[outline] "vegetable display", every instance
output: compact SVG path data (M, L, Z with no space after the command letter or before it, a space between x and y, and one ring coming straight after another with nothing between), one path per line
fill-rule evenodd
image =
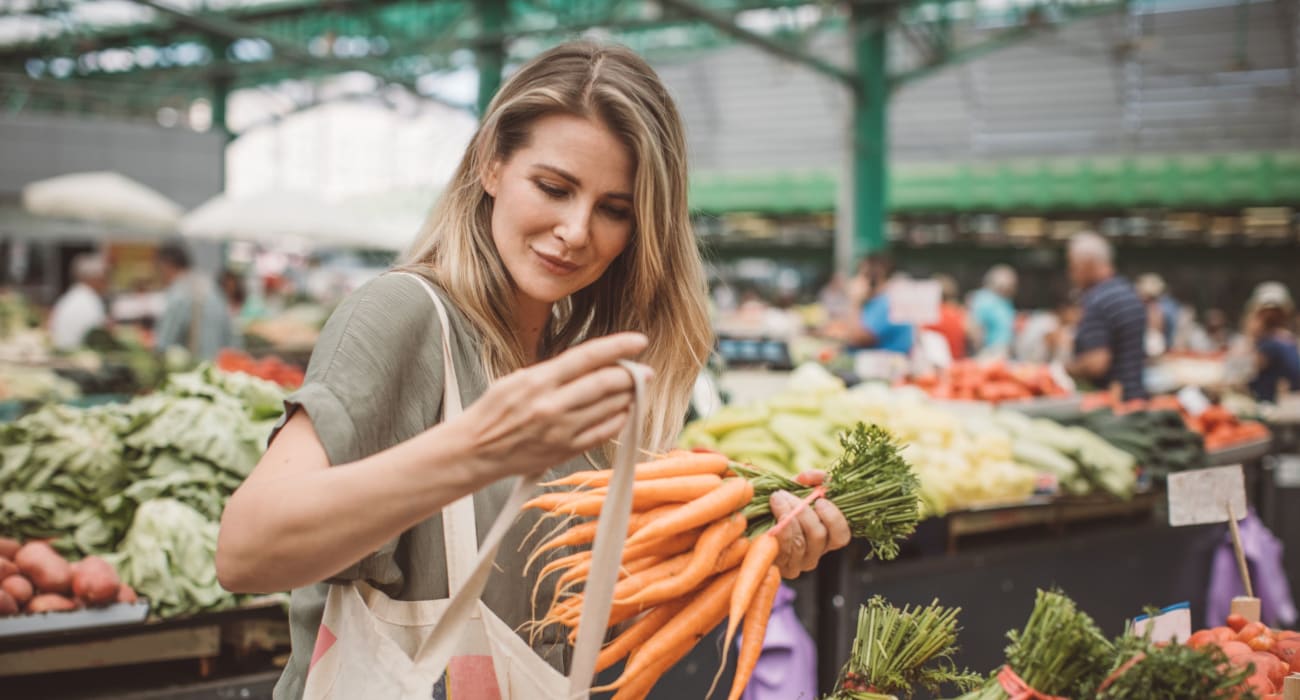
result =
M216 357L215 366L224 372L239 372L270 381L286 388L296 388L302 385L305 377L302 369L286 362L274 355L267 355L260 359L256 359L244 352L235 349L227 348L221 350Z
M22 614L57 613L88 607L101 607L120 602L135 602L136 594L132 587L123 583L113 565L101 557L91 555L71 563L45 542L37 540L22 544L13 539L0 538L0 617Z
M283 392L273 384L242 374L229 374L207 367L194 372L171 375L162 390L126 403L82 409L50 405L0 429L0 532L26 539L48 539L55 549L75 556L97 554L112 558L128 584L142 588L151 586L137 557L160 556L186 570L173 570L165 577L178 591L150 590L151 599L177 601L161 608L169 615L234 604L235 599L216 584L213 561L189 551L205 541L209 527L214 528L228 497L255 465L271 427L282 409ZM175 516L176 508L144 508L159 498L185 507L187 516ZM149 543L145 532L168 532Z
M955 668L950 658L956 653L959 608L944 608L935 601L927 606L895 608L877 595L859 610L856 635L849 660L842 670L834 693L825 700L859 700L877 695L911 697L915 689L921 688L938 694L944 685L952 685L966 691L982 681L979 675Z
M1008 364L1002 361L958 360L943 372L914 376L907 382L920 388L933 398L943 400L975 400L996 403L1031 399L1041 397L1059 397L1068 396L1073 393L1058 383L1047 366L1028 364Z
M1205 468L1208 464L1202 436L1187 427L1182 416L1178 412L1169 410L1132 412L1124 414L1116 414L1105 408L1086 413L1079 421L1080 425L1092 431L1114 446L1132 455L1141 467L1143 473L1161 481L1170 473Z
M898 541L913 533L918 517L915 478L890 435L879 427L858 425L840 437L841 452L821 484L811 486L744 467L719 454L676 451L636 468L636 496L608 625L628 624L603 648L596 667L601 671L625 659L621 677L597 691L617 691L614 698L643 698L670 667L687 654L700 639L725 620L726 650L743 622L743 641L728 698L740 698L756 664L780 579L775 563L780 548L776 537L797 511L776 522L767 501L776 489L787 489L803 498L801 509L823 496L842 510L855 536L865 539L873 555L886 559L897 556ZM563 519L553 535L537 547L529 565L560 546L587 546L595 536L593 522L574 523L574 518L596 516L610 472L591 470L549 484L568 488L538 496L528 505ZM548 562L541 570L542 580L559 573L553 599L533 627L534 633L549 625L563 625L575 636L584 596L579 589L589 571L592 553L587 549Z
M1085 428L1064 426L1048 419L1030 419L1016 412L980 404L953 405L932 400L916 388L867 384L849 389L818 366L801 366L791 377L790 389L762 402L745 406L731 406L687 426L678 443L685 448L714 449L755 468L786 476L830 463L837 451L832 435L859 420L886 428L904 447L903 453L921 481L921 495L926 515L939 515L962 508L1022 502L1036 492L1045 473L1067 493L1082 494L1100 490L1126 499L1136 489L1136 459Z
M1272 700L1274 693L1281 693L1283 680L1289 673L1300 673L1300 633L1286 630L1273 630L1259 622L1248 622L1242 615L1228 615L1223 626L1200 630L1192 634L1186 645L1195 649L1215 649L1222 652L1231 668L1241 671L1244 678L1239 687L1248 687L1268 700Z
M1204 449L1210 452L1226 449L1237 445L1261 441L1271 437L1271 431L1261 422L1250 420L1242 420L1222 404L1212 404L1196 417L1187 412L1180 401L1175 396L1161 396L1146 400L1134 400L1120 402L1107 392L1087 395L1083 404L1086 409L1110 409L1114 414L1122 416L1145 411L1173 411L1179 413L1188 429L1200 434L1204 439Z
M1078 609L1072 600L1060 593L1040 590L1032 613L1023 630L1009 632L1010 645L1006 648L1006 663L980 688L962 696L959 700L1008 700L1021 697L1058 696L1069 698L1086 698L1092 696L1110 669L1114 653L1113 645L1103 635L1089 616Z

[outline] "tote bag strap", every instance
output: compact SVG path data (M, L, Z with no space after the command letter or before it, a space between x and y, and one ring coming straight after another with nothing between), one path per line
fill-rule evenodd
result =
M443 508L442 513L445 552L446 556L449 594L453 595L464 586L473 568L478 554L475 510L473 503L473 494L468 494ZM419 281L435 306L443 332L441 337L444 371L443 420L451 419L461 414L462 408L458 379L452 357L450 338L452 331L445 305L428 280L420 275L404 272L397 273Z

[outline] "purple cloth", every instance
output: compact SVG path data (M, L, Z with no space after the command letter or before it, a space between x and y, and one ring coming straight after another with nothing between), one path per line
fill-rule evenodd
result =
M1251 580L1255 595L1261 600L1263 622L1274 627L1292 627L1297 620L1297 612L1283 565L1283 548L1281 543L1259 520L1252 509L1239 524L1243 550L1251 575ZM1245 596L1245 591L1238 569L1230 530L1226 532L1213 557L1207 599L1207 627L1222 626L1230 611L1231 600L1237 596Z
M763 648L752 677L742 696L742 700L812 700L817 697L816 667L817 660L815 643L799 621L793 606L796 595L794 590L782 584L776 597L764 640ZM737 652L742 640L737 639Z

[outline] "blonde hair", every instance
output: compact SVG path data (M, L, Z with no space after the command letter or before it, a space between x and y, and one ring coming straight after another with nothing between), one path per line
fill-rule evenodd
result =
M704 271L688 214L686 144L679 113L657 75L644 60L625 47L581 41L556 46L523 66L505 83L490 104L451 182L402 261L405 267L423 273L440 285L483 335L485 368L492 379L523 367L528 360L511 311L516 305L514 287L491 236L492 198L483 190L482 177L493 162L504 162L528 143L532 126L542 116L565 113L599 121L625 143L634 160L633 231L627 246L597 281L556 304L542 340L542 357L552 356L583 340L621 331L640 331L651 341L641 360L657 373L649 387L648 416L641 443L656 450L672 443L681 427L693 384L714 342L707 311Z

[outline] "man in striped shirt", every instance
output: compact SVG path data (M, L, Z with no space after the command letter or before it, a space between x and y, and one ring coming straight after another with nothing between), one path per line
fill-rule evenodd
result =
M1074 340L1074 359L1067 368L1071 374L1105 390L1116 384L1120 385L1124 400L1148 397L1142 381L1146 357L1144 342L1147 319L1146 308L1132 286L1126 279L1115 274L1112 248L1106 240L1095 233L1086 232L1075 235L1070 241L1068 252L1069 272L1073 283L1081 292L1082 315Z

